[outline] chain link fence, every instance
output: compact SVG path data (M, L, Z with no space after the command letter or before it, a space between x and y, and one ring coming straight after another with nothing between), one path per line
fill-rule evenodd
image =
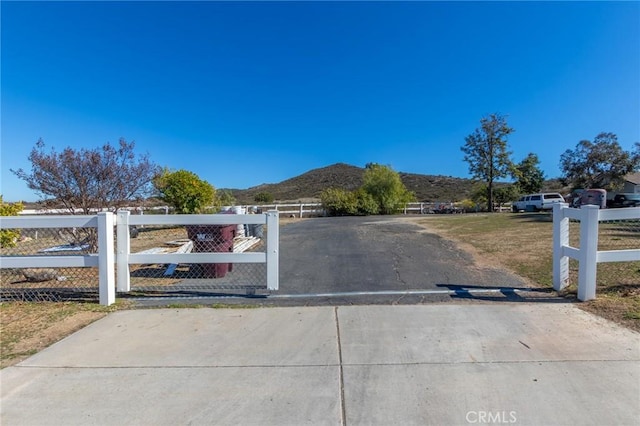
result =
M97 267L30 267L42 263L41 257L60 256L73 256L78 257L97 254L97 228L33 228L0 230L4 235L0 256L11 258L38 256L40 260L29 261L28 267L0 267L0 301L96 301L99 297L99 271ZM129 264L130 292L120 293L122 297L184 295L255 294L257 290L266 290L267 268L265 263L209 263L173 263ZM265 224L234 224L230 225L142 225L129 227L130 254L211 253L265 253L268 228Z
M0 268L0 300L45 301L86 300L95 301L98 296L98 269L93 267L66 267L62 268ZM12 238L5 246L0 248L0 256L54 256L85 255L97 252L95 228L34 228L30 229L4 230L0 232L11 233Z
M152 296L164 295L203 296L237 294L235 293L255 294L256 290L266 289L266 263L194 263L186 264L156 263L154 264L133 264L129 265L131 288L131 295L138 297L145 295ZM131 239L131 254L204 253L224 253L265 252L266 248L265 240L268 230L263 224L201 225L144 227L135 229L136 237Z
M617 250L635 250L640 249L640 219L632 219L628 220L603 221L599 223L598 241L598 251ZM618 290L622 292L640 292L640 261L633 261L629 262L620 262L598 263L597 268L597 286L605 286L610 290Z

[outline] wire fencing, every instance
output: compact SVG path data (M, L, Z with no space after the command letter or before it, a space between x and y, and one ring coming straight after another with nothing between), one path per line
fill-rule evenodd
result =
M232 214L204 215L168 215L130 216L129 211L119 211L117 215L107 212L83 216L64 215L50 216L4 217L0 219L2 243L0 250L0 300L44 301L93 300L98 296L101 304L109 305L115 301L116 288L124 296L128 294L213 294L242 290L253 295L257 289L278 289L278 213L273 211L262 215Z
M145 294L150 295L205 295L233 293L239 291L252 293L259 289L266 289L266 264L262 262L258 263L245 263L223 262L200 263L162 262L162 258L158 256L159 261L151 263L137 263L129 265L131 294L138 296ZM153 254L158 255L192 253L265 253L268 229L261 224L233 224L231 225L187 225L145 226L137 229L137 237L131 239L131 254Z
M598 237L598 251L623 250L635 250L640 249L640 219L628 219L626 220L618 220L604 221L600 222ZM640 261L630 261L628 262L620 262L598 263L597 270L597 286L607 286L611 290L618 290L622 292L640 292Z
M0 300L43 301L94 300L98 295L98 267L42 267L8 268L2 267L0 271ZM20 257L25 256L35 256L58 257L90 255L97 252L97 247L95 243L95 228L71 227L67 228L39 228L7 230L1 232L11 232L13 236L12 241L0 248L0 256Z

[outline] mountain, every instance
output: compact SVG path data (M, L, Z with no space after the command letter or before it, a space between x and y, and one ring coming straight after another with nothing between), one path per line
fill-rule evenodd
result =
M351 191L361 187L364 168L341 163L311 170L303 174L278 183L261 185L244 190L230 189L239 204L249 204L254 203L254 197L260 193L269 193L278 201L289 201L294 202L312 199L319 199L320 194L324 189L334 187ZM418 201L458 201L468 197L471 191L473 180L453 177L427 175L399 172L401 179L407 188L415 193Z

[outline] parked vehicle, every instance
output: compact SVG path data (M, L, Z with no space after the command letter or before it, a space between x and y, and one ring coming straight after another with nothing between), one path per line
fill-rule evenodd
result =
M610 201L609 206L611 208L638 207L640 207L640 193L620 193L615 195L615 197Z
M580 197L575 200L572 206L578 208L584 205L595 205L602 209L607 207L607 191L603 189L588 189L583 191L580 195Z
M550 210L553 208L553 204L559 202L564 203L565 201L562 195L558 193L539 193L537 194L530 194L523 196L517 201L513 202L512 207L512 212L529 211L537 211Z

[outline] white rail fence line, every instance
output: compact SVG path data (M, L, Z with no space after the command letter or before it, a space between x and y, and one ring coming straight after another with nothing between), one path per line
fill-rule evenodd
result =
M603 251L598 251L598 230L600 221L625 220L640 219L640 208L609 209L599 209L598 206L586 205L579 209L569 208L567 203L556 203L553 208L553 285L555 290L561 290L569 284L569 257L579 261L578 278L578 299L582 301L596 299L596 287L597 263L608 262L640 261L640 249L615 250ZM580 220L580 247L576 248L569 245L569 219Z
M282 204L275 204L261 205L257 204L239 206L245 209L255 206L263 211L276 210L279 214L290 215L301 218L306 215L325 216L325 211L321 203L286 203ZM439 206L453 206L454 203L424 202L413 202L406 204L402 211L403 214L425 214L435 209ZM157 207L127 207L120 210L130 210L133 215L143 215L147 212L155 212L154 215L168 215L172 209L167 206L161 206ZM62 215L72 213L67 209L44 209L40 210L30 209L19 212L20 216L39 215L49 215L53 214ZM499 211L511 211L510 203L506 203Z
M14 256L0 256L0 269L14 268L75 267L97 267L99 276L99 301L103 306L115 303L116 290L123 292L130 292L130 264L164 263L265 263L267 270L266 285L268 290L277 290L279 285L279 219L277 211L270 211L265 214L257 215L218 214L212 215L154 215L140 216L130 215L130 211L118 211L117 216L110 212L100 212L96 216L88 215L1 217L0 222L0 229L61 228L83 227L88 228L97 228L98 240L98 252L94 254L54 256L38 255ZM183 253L161 254L131 254L129 225L238 225L240 224L262 224L267 226L265 253ZM117 250L114 245L114 226L117 234ZM118 271L116 283L115 267Z
M95 215L34 216L28 217L0 217L0 229L61 228L96 228L98 236L98 253L86 255L70 255L56 256L40 255L18 256L0 256L0 268L48 268L71 267L97 267L99 272L99 303L105 305L109 305L115 303L115 288L114 263L115 259L114 244L114 214L107 212L102 212Z
M133 264L151 264L158 263L169 264L192 263L265 263L267 270L267 280L266 285L268 290L277 290L279 285L279 214L275 211L270 211L264 214L247 214L179 215L131 215L129 211L118 211L117 228L117 248L116 261L118 274L117 287L118 291L126 292L130 291L130 277L128 265ZM136 254L130 252L130 243L129 226L134 225L237 225L240 224L261 224L267 226L265 252L221 253L204 253Z

